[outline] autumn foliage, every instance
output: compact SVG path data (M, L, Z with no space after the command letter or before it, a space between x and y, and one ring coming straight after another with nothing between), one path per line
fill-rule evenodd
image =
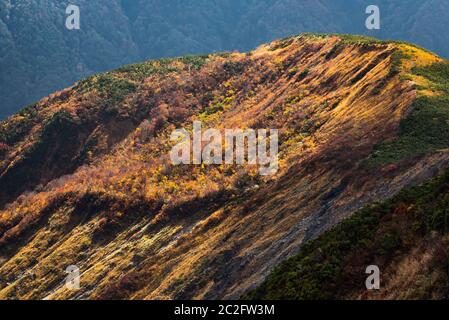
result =
M381 162L368 170L366 164L375 146L384 141L393 141L401 121L409 112L416 95L412 83L389 73L399 44L361 39L307 35L276 41L246 54L232 53L151 61L93 76L48 97L1 124L0 139L0 298L211 298L237 297L254 284L262 281L266 271L285 259L305 241L362 206L402 187L408 181L391 179L411 169L412 162L398 163L396 168L386 170ZM173 144L169 135L176 128L190 129L194 120L202 121L204 128L279 129L280 170L276 176L260 177L256 166L218 165L214 166L172 165L168 156ZM82 270L85 286L80 293L70 292L62 285L65 267L76 263ZM420 170L424 173L439 159L431 158ZM37 280L29 281L21 275L30 269Z

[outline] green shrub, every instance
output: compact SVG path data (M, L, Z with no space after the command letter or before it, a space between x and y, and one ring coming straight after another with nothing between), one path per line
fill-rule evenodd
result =
M382 142L376 146L373 153L367 163L374 166L394 163L406 159L417 157L423 155L442 149L449 148L449 62L440 62L427 67L414 69L413 73L424 77L432 82L431 89L442 92L442 95L430 96L422 96L417 98L412 106L412 111L409 116L401 121L397 137L393 142ZM398 56L394 66L400 64L400 57Z
M364 208L332 229L322 234L318 238L303 245L299 253L280 264L267 278L260 286L244 295L242 299L337 299L343 297L346 290L357 290L358 286L362 289L364 272L357 263L363 266L368 262L377 261L391 261L399 254L408 252L419 239L424 239L435 231L447 234L449 230L449 170L446 173L421 186L406 189L390 200ZM405 211L407 224L415 228L408 228L401 219L405 216L395 212L401 209ZM410 247L406 248L402 239L414 239ZM359 278L350 272L355 268ZM437 264L438 268L446 268ZM361 259L361 263L356 261Z
M298 80L302 80L307 77L309 73L309 69L307 69L303 70L300 74L299 73Z
M157 60L153 60L142 63L131 64L120 68L114 71L114 73L119 74L131 80L136 81L141 81L150 76L156 74L164 75L172 72L176 72L180 71L179 68L173 66L173 63L177 61L182 62L183 64L193 68L194 70L198 70L202 68L206 63L209 57L208 55L191 55L178 58L165 58Z
M14 121L10 119L2 122L0 122L0 142L2 142L9 145L13 145L24 138L29 131L30 131L37 121L37 104L27 106L18 113L21 117L20 119Z

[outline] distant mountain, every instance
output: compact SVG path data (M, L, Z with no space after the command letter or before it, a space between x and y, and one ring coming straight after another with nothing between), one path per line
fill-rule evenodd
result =
M401 190L430 180L449 167L449 63L426 50L403 42L387 42L365 37L307 34L275 41L246 53L215 54L149 61L92 76L47 97L0 123L0 299L165 299L238 298L245 294L255 298L365 298L360 295L366 263L379 265L385 272L382 297L441 298L448 289L438 283L447 280L447 244L448 220L447 177L397 197L383 206L371 205L397 195ZM204 129L279 128L279 170L273 176L261 176L255 165L173 165L168 156L175 142L170 139L173 129L189 129L199 119ZM81 272L81 290L73 291L65 287L66 268L75 264ZM343 226L324 234L343 220Z
M321 32L366 34L386 39L400 39L419 44L444 56L449 57L449 2L445 0L380 0L375 2L381 7L381 31L369 31L365 29L365 9L372 1L358 0L200 0L75 0L70 2L79 5L81 9L81 30L70 31L65 28L65 10L69 1L51 0L0 0L0 119L10 115L22 107L91 74L112 69L124 64L154 58L178 56L188 54L235 50L250 50L260 43L302 32Z

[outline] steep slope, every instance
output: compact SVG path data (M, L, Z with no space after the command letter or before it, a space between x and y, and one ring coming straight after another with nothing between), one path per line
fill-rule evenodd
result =
M447 299L449 294L448 251L448 209L449 171L445 174L422 186L402 191L399 195L387 202L365 208L335 228L304 246L299 254L283 263L276 269L260 287L244 296L247 299L430 299ZM367 290L365 286L365 271L368 265L377 265L381 273L381 290Z
M430 74L426 70L446 66L446 62L424 50L410 45L352 36L303 35L273 42L246 54L236 53L160 60L133 65L86 79L63 91L52 95L1 124L2 156L0 179L4 209L0 214L0 298L96 299L115 298L236 298L262 282L275 266L298 251L302 245L367 204L392 196L405 187L424 182L448 166L449 153L442 148L449 146L449 113L444 106L446 73L437 71ZM257 167L246 165L199 166L193 165L173 166L168 157L171 148L170 133L176 128L191 129L193 120L201 120L204 128L278 128L280 132L280 168L276 176L260 177ZM66 267L74 264L81 269L81 290L69 292L64 285Z
M444 174L421 186L401 191L400 194L384 203L368 206L336 227L304 246L298 254L280 265L261 286L245 295L245 298L258 299L447 299L449 294L448 213L449 170ZM416 102L411 115L402 122L399 138L392 142L380 146L378 150L386 151L384 160L394 161L391 157L408 155L411 150L447 147L448 142L447 137L447 121L437 115L447 114L449 103L449 63L445 62L426 67L413 69L413 73L426 78L435 93L425 92ZM377 265L381 272L381 290L367 291L365 285L365 270L368 265Z
M149 59L232 50L251 50L261 43L303 32L323 32L364 34L384 39L404 40L419 44L444 56L449 57L448 37L449 3L445 0L379 0L375 3L380 6L382 21L381 30L367 30L365 26L365 8L372 3L368 0L267 0L263 1L247 0L187 0L183 1L165 0L104 0L100 1L76 0L69 2L81 6L81 30L69 31L65 27L67 1L51 0L30 0L24 1L0 0L0 120L15 113L18 109L94 73L110 70L125 64Z

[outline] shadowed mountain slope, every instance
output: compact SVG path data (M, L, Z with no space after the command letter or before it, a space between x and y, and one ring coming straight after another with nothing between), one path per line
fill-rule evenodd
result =
M447 299L449 292L448 253L448 182L449 176L448 172L426 184L412 189L403 190L398 196L386 202L367 207L333 229L304 246L298 254L280 265L260 287L243 297L253 299L427 299ZM380 272L381 286L379 290L368 291L365 286L365 279L369 276L364 272L369 265L378 265Z

